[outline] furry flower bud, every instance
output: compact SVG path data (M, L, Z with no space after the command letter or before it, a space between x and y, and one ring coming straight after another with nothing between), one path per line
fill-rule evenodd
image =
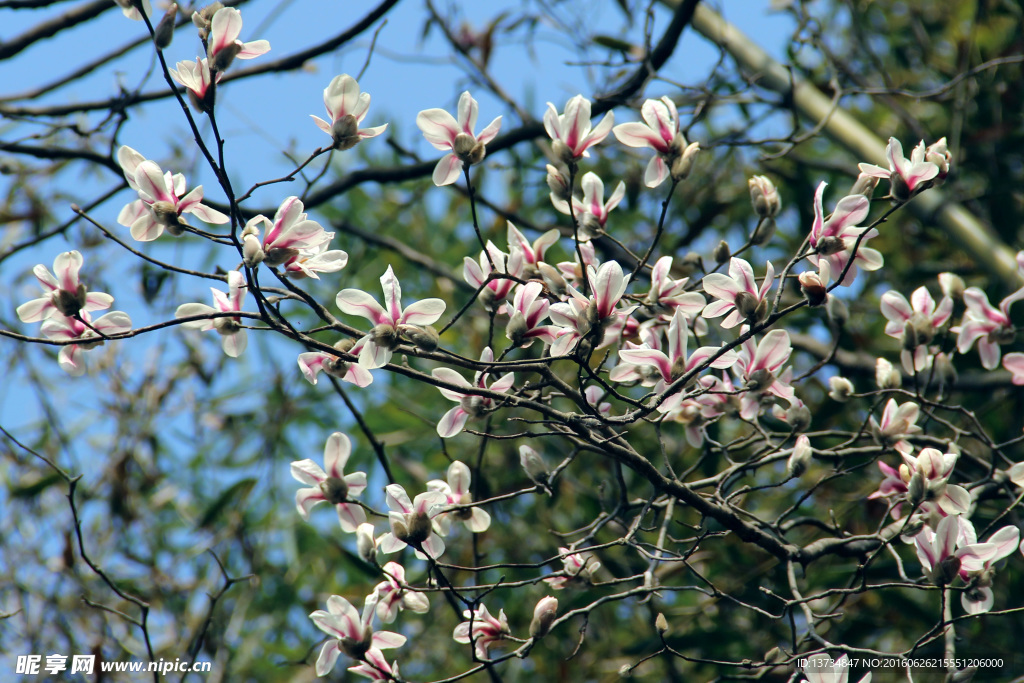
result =
M530 637L536 639L542 637L548 633L557 616L558 602L556 598L550 596L546 596L537 603L535 608L533 618L530 625Z
M776 188L770 179L765 176L753 176L748 181L752 205L756 213L763 218L773 218L778 214L781 208L781 202Z

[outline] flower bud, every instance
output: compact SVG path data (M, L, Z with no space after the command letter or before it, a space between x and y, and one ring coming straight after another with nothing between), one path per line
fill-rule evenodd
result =
M537 265L538 270L545 284L551 293L557 297L562 298L568 294L568 284L558 269L545 262L539 262Z
M520 463L524 471L530 480L535 484L549 491L548 485L550 478L550 474L543 460L535 449L525 444L520 447Z
M536 639L542 637L548 633L557 616L558 602L556 598L550 596L546 596L537 603L535 608L533 618L530 625L530 637Z
M928 493L926 483L924 479L924 473L919 469L914 471L907 483L908 488L907 497L908 502L915 507L921 504L926 498ZM901 467L901 475L902 473L902 465Z
M432 326L428 325L422 326L407 324L398 325L398 331L403 335L417 347L429 352L435 351L438 347L439 343L439 335L436 329Z
M671 178L677 182L686 178L692 170L696 155L700 150L699 143L695 142L688 145L680 156L671 164L670 171Z
M274 267L285 264L297 257L299 253L298 249L287 247L283 248L279 247L272 247L264 253L264 259L267 265Z
M775 378L773 374L764 367L755 371L748 376L745 388L750 391L762 391L767 389L774 382Z
M680 261L676 264L680 272L684 277L688 277L698 270L704 271L703 262L701 255L694 251L689 251L684 255Z
M816 253L826 256L837 254L845 249L845 244L843 239L835 236L826 236L819 240L816 246Z
M776 646L767 651L764 656L765 662L769 664L778 664L785 661L788 658L785 652Z
M854 386L847 378L839 376L829 378L829 382L831 390L827 396L838 402L846 402L854 392Z
M513 348L521 346L526 334L528 331L528 323L525 315L519 310L513 311L507 324L505 334L512 344Z
M891 187L890 194L893 199L899 202L906 202L913 194L908 185L901 175L897 171L890 174Z
M243 260L246 266L253 268L262 262L265 258L265 253L262 248L259 238L254 235L251 234L243 236L242 240L243 244Z
M757 309L760 302L757 297L750 293L745 291L741 291L736 296L734 300L735 307L741 316L746 319L750 319L756 315Z
M713 258L717 264L723 264L729 261L731 257L731 251L727 242L722 239L713 251Z
M876 383L879 389L894 389L902 386L902 375L899 370L893 368L892 364L883 358L878 358L876 362Z
M357 551L360 557L365 561L371 564L376 564L376 541L374 537L374 528L372 524L368 523L363 523L358 526L356 531Z
M876 177L867 175L862 173L858 177L849 193L852 195L862 194L869 199L871 199L877 186L879 179Z
M787 478L794 478L802 475L810 461L813 452L810 445L809 440L805 435L800 435L787 462Z
M193 13L191 17L193 23L198 29L200 39L205 43L208 38L213 16L216 12L224 7L223 3L219 2L215 2Z
M938 279L943 294L956 301L963 299L963 295L966 287L964 280L958 275L949 272L939 273Z
M169 201L161 200L153 203L149 207L153 217L156 222L162 225L174 236L180 236L183 232L177 211L177 207Z
M765 176L753 176L748 181L752 205L757 215L763 218L773 218L778 214L781 208L781 204L777 189L769 178Z
M560 140L554 140L552 143L552 151L556 158L564 164L567 165L574 164L576 161L573 151L570 147Z
M157 49L163 50L171 44L178 11L178 7L176 3L171 3L164 16L155 28L153 40Z
M776 223L774 218L766 217L761 219L750 239L752 244L756 246L762 246L768 243L774 235L776 230Z
M798 275L801 290L808 302L809 306L814 307L822 306L828 300L827 286L821 279L818 274L812 271L808 271Z
M800 432L805 430L810 426L811 420L811 414L808 408L802 402L796 401L787 410L785 414L785 420L794 432Z
M557 199L563 202L568 202L570 198L569 177L568 172L553 165L549 164L545 166L547 171L546 180L547 184L550 190L551 197L553 202Z
M655 626L657 631L660 636L664 637L670 631L669 625L666 618L663 613L659 612L656 617L655 622Z

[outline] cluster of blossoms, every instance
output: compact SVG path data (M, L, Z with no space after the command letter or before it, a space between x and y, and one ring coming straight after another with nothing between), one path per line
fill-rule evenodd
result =
M436 430L441 439L456 438L473 421L515 404L524 394L513 372L502 372L504 354L532 347L546 359L575 361L582 371L602 348L614 365L605 371L611 385L589 386L570 398L596 423L614 418L612 404L601 399L634 386L649 389L642 405L658 419L683 424L690 445L702 446L710 424L729 417L756 425L762 417L782 422L796 436L786 474L799 477L814 454L805 432L813 417L796 392L790 360L794 343L786 329L768 329L781 295L773 262L757 263L716 249L717 268L692 281L696 264L665 256L628 274L616 260L602 260L593 243L614 229L612 213L626 195L621 181L605 200L605 183L594 171L579 172L591 149L611 134L628 147L653 149L643 180L652 189L670 179L673 188L691 174L700 145L686 140L675 104L668 98L645 101L640 121L615 125L611 111L595 126L590 100L576 95L559 111L550 102L543 119L556 163L546 167L553 208L573 218L573 260L556 261L548 254L561 235L553 229L531 242L509 221L504 248L482 238L480 255L464 257L463 275L510 344L496 360L492 339L479 355L472 381L447 366L430 371L442 396L456 404L441 415ZM1020 547L1017 527L1004 526L981 543L969 518L976 493L951 482L960 452L917 447L919 404L888 399L880 418L868 418L869 433L881 451L895 451L902 461L897 468L878 460L884 479L868 498L889 500L893 518L906 520L901 534L915 546L926 579L943 587L961 579L963 608L974 615L992 608L995 564ZM365 472L344 473L353 447L340 431L327 438L322 466L309 459L291 463L292 476L304 485L296 494L296 508L304 520L323 501L335 508L342 531L355 535L359 557L376 567L378 554L392 555L410 547L415 556L435 566L458 522L474 535L489 530L493 519L472 496L470 468L458 460L414 497L395 482L384 488L389 529L378 535L360 498L368 486ZM923 140L906 159L899 141L889 139L889 169L861 163L860 190L840 199L826 218L823 181L815 190L806 251L793 261L809 267L797 277L808 304L839 306L829 292L883 266L882 255L864 244L879 232L865 225L878 179L890 180L890 197L901 203L946 179L951 161L944 139L926 148ZM294 279L338 272L347 265L348 254L328 247L335 234L309 219L298 196L284 199L272 220L258 214L237 233L241 264L225 275L228 292L212 287L213 305L186 302L175 311L183 326L218 332L226 355L239 357L248 345L242 305L260 267ZM902 366L911 376L952 364L939 341L955 334L957 351L965 354L977 343L983 368L996 369L1004 346L1017 340L1009 306L1024 297L1024 287L992 306L985 293L943 273L939 303L923 286L908 298L890 291L881 298L886 334L900 341ZM320 372L364 388L403 346L434 360L442 339L433 326L446 311L446 302L434 297L403 305L401 285L390 264L380 279L384 303L362 289L342 288L334 300L341 313L368 319L370 330L297 357L302 376L315 385ZM391 624L403 610L426 614L431 607L425 593L407 582L405 566L393 560L380 567L384 578L364 600L361 614L348 599L334 595L309 618L329 636L315 665L318 676L329 673L342 652L357 662L349 670L377 681L397 679L399 665L387 661L382 650L403 646L406 636L374 629L374 619ZM43 322L42 334L52 340L79 342L61 348L60 365L73 374L83 372L79 352L132 328L127 315L113 311L92 322L89 313L111 307L112 296L89 292L77 279L82 255L69 251L54 262L55 277L42 265L34 270L46 294L17 308L22 322ZM242 223L236 210L231 217L203 203L202 185L187 191L187 181L125 145L116 154L127 184L139 196L121 210L118 220L138 242L190 231L185 214L213 225ZM240 42L241 13L217 5L192 15L207 53L170 71L199 111L213 113L217 82L235 58L254 58L270 50L266 41ZM439 108L422 110L415 120L428 143L445 153L432 172L436 186L451 185L484 159L502 124L500 115L477 134L478 103L467 91L459 98L456 117ZM336 76L322 93L328 119L312 118L339 152L384 133L388 124L362 129L371 98L350 75ZM455 642L472 644L476 658L486 659L492 646L513 637L504 609L495 616L474 600L453 633ZM542 580L553 591L591 583L601 563L575 546L558 548L562 569ZM759 223L752 242L766 242L782 206L771 180L757 175L748 184ZM551 476L537 452L520 446L522 468L539 489L551 491ZM529 637L543 637L557 619L558 600L547 595L537 603ZM877 385L882 392L898 389L903 374L880 358ZM1002 359L1015 384L1024 384L1024 353L1012 352ZM849 379L832 377L830 397L848 401L855 391ZM948 327L960 299L966 310L959 325ZM629 293L643 274L651 284L646 292ZM820 673L804 670L809 680L825 680ZM1024 483L1020 469L1006 475ZM1017 259L1024 277L1024 251ZM141 11L133 2L125 14Z
M17 316L25 323L42 322L41 333L48 339L59 342L75 342L62 345L57 357L60 367L71 376L81 376L85 371L83 352L103 344L105 338L130 332L133 325L128 315L119 311L111 311L93 321L90 312L110 308L114 300L110 294L89 291L78 275L85 260L77 250L59 254L55 260L52 274L44 265L35 265L33 272L43 289L44 296L28 301L17 308Z
M302 518L309 521L311 510L324 501L335 507L342 532L356 534L358 556L376 566L378 553L393 554L410 545L419 558L435 560L446 550L442 538L450 533L452 522L461 522L471 534L486 532L492 522L488 512L472 504L471 473L467 465L455 460L448 469L446 480L427 481L427 490L411 499L403 487L395 483L385 487L390 530L377 537L373 524L366 521L365 505L357 500L366 488L367 478L365 472L344 473L352 450L351 441L338 431L328 438L324 451L324 467L309 459L291 463L292 476L307 487L296 491L296 507ZM384 578L365 599L361 615L347 599L336 595L327 599L327 610L317 610L309 615L316 626L331 637L324 645L316 662L317 676L329 674L342 652L358 662L348 670L375 680L388 681L398 676L398 663L388 663L381 650L403 646L406 637L389 631L374 631L373 622L375 615L382 623L392 624L402 610L425 614L431 609L425 593L406 582L406 567L391 560L380 567ZM456 627L452 636L457 643L473 643L478 657L486 659L489 646L512 635L503 610L495 619L481 603L474 611L466 610L466 621ZM561 549L566 575L545 579L553 589L563 589L567 581L584 578L597 569L598 563L585 564L580 555ZM558 601L549 596L538 601L529 635L535 639L546 635L557 616Z

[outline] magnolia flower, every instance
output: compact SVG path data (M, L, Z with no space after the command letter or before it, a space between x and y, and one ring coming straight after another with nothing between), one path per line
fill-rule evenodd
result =
M102 336L111 336L131 332L132 324L128 314L118 311L112 311L93 321L88 311L82 309L74 319L58 313L52 313L43 323L40 329L42 336L52 340L66 342L76 341L79 343L64 345L58 353L58 362L61 368L71 376L81 376L85 370L82 353L103 344Z
M831 276L831 267L827 259L819 259L818 266L818 272L808 271L798 274L798 280L801 291L807 300L809 305L813 307L827 305L829 299L828 288Z
M922 432L922 428L915 424L919 415L919 407L916 403L908 402L897 407L896 400L892 398L886 403L880 423L872 415L869 422L871 432L877 442L885 448L893 448L902 454L909 455L914 448L904 437Z
M970 506L970 493L961 486L948 484L948 480L954 470L958 455L954 453L943 453L933 448L925 448L915 457L906 452L900 452L903 462L897 470L881 461L877 463L884 476L878 490L869 495L869 499L884 497L906 498L914 505L934 502L945 515L965 514ZM893 508L893 516L898 519L900 515L900 505Z
M706 301L703 295L686 289L689 282L688 278L675 279L670 276L673 264L673 257L665 256L658 259L653 266L650 277L651 287L643 303L664 318L669 318L677 311L681 312L689 319L697 318L706 305Z
M886 359L879 357L876 360L875 381L879 389L890 389L899 388L902 384L902 375L899 370L894 368L892 364Z
M378 600L376 607L377 616L385 623L392 623L399 612L406 609L418 613L425 613L429 611L429 602L425 594L405 588L405 570L403 566L395 562L388 562L382 568L385 574L386 579L375 587L374 592Z
M740 418L747 420L753 420L764 408L762 398L769 394L779 397L792 404L796 395L789 383L790 370L781 371L792 352L791 341L787 330L771 330L757 343L751 338L742 343L734 365L734 372L740 380L739 387L747 390L740 397ZM741 334L746 331L745 325L741 330Z
M926 288L920 287L913 292L910 303L899 293L895 291L886 292L881 298L881 311L889 321L885 328L885 333L902 341L903 345L902 356L903 364L908 373L921 372L927 367L927 362L930 357L928 346L942 327L949 319L953 310L953 300L944 296L938 306Z
M914 538L917 554L925 576L935 585L946 585L952 582L958 575L962 566L961 556L967 552L965 547L957 548L964 545L960 540L963 534L962 525L969 524L962 515L951 515L942 518L934 530L926 525ZM973 529L969 532L973 535Z
M111 295L99 292L88 292L87 288L79 280L79 272L84 261L79 251L63 252L54 259L54 275L42 263L33 267L33 273L44 289L44 296L27 302L19 306L16 310L18 317L25 323L39 322L56 315L72 317L83 311L88 312L110 308L114 300Z
M332 376L362 387L368 386L373 380L372 374L365 368L357 363L344 360L337 355L318 351L299 354L298 363L300 370L307 381L314 385L317 384L319 371L323 371ZM364 338L354 343L350 340L342 340L333 345L337 350L358 357L365 342Z
M347 314L363 316L375 324L373 328L362 340L363 345L359 354L359 363L369 369L381 367L389 362L393 352L400 344L402 327L431 325L438 320L445 310L445 303L441 299L431 298L413 303L403 310L401 302L401 288L390 264L380 280L384 294L386 308L382 307L371 295L358 289L345 289L338 293L336 300L338 308Z
M516 278L521 278L524 270L524 256L522 250L513 250L508 256L489 240L485 246L485 250L480 253L478 262L469 257L464 257L463 275L466 282L476 288L483 287L479 295L486 308L491 310L496 302L503 302L517 284ZM508 275L512 278L498 277L487 281L490 276L495 273Z
M460 433L469 419L482 416L494 408L494 399L474 394L466 394L443 387L437 387L444 397L459 404L446 412L436 427L440 438L449 438ZM493 383L489 388L485 378L490 374L487 370L475 373L473 385L452 369L443 367L434 369L431 373L433 377L448 383L463 387L474 387L500 393L507 393L512 387L515 380L514 373L507 373ZM494 362L493 352L490 347L486 347L480 356L480 362L487 365Z
M583 200L572 197L573 209L577 223L580 227L579 236L580 241L586 241L600 234L604 230L609 214L621 201L625 195L625 183L620 181L611 197L605 203L603 181L595 173L589 172L583 176L581 183L583 190ZM569 214L569 207L565 206L556 206L562 213Z
M888 170L871 164L862 163L858 165L862 174L877 178L887 179L891 180L891 196L899 201L906 201L914 194L932 185L929 181L937 177L940 171L940 163L944 165L947 173L949 158L944 139L934 145L930 155L926 150L923 140L913 149L910 160L904 157L902 144L891 136L885 151L890 165Z
M993 565L997 562L1013 553L1020 545L1020 530L1015 526L1005 526L998 530L984 543L971 542L959 550L960 568L960 576L968 585L968 590L961 594L961 603L967 613L974 614L988 612L994 603L994 596L991 586L995 571Z
M403 487L397 484L391 484L386 487L386 500L390 509L389 516L391 531L381 536L377 545L382 553L389 554L397 551L408 545L412 546L416 551L417 556L423 558L425 553L436 560L446 549L443 540L433 529L432 520L443 512L446 501L445 495L438 491L429 490L419 494L411 501Z
M623 274L620 264L610 260L599 267L587 266L587 277L593 295L589 300L572 287L568 302L555 304L550 307L549 314L553 322L563 328L551 349L551 356L566 355L576 341L592 336L598 347L611 342L607 334L619 318L629 314L624 310L615 310L627 287L631 276Z
M884 261L879 251L863 246L867 240L878 235L877 230L857 226L868 215L870 202L864 195L858 194L845 197L839 201L831 216L825 221L822 203L823 192L828 183L821 182L816 189L814 203L815 216L809 241L815 252L808 259L817 266L821 259L828 259L832 275L839 277L852 257L855 261L839 284L847 287L855 280L857 266L869 271L879 270ZM854 257L853 248L862 233L864 235Z
M177 69L168 69L173 79L186 88L190 100L194 108L200 111L209 111L213 108L215 93L214 84L220 81L223 73L218 71L215 76L211 74L207 58L201 59L197 57L194 63L189 61L181 61L176 64Z
M670 175L677 181L684 177L693 157L699 149L699 143L688 144L680 129L678 113L674 102L669 97L663 97L659 100L647 99L641 107L641 113L644 123L636 122L624 123L614 127L612 131L617 139L625 145L636 148L650 147L657 153L650 161L645 171L644 180L647 187L653 188L658 186Z
M244 43L238 40L242 26L242 20L240 11L230 7L222 7L212 17L207 45L209 63L211 70L221 72L227 69L236 57L240 59L251 59L266 53L270 50L270 43L265 40L258 40Z
M247 264L252 267L261 262L273 267L281 266L288 275L295 277L311 277L318 280L317 272L336 272L347 266L348 254L341 250L327 250L327 245L334 237L334 232L327 232L318 222L308 219L301 199L293 196L285 199L276 211L273 223L262 215L258 215L248 221L242 232L242 237ZM265 232L263 239L259 239L261 225Z
M545 129L550 137L554 141L553 150L556 156L566 164L575 163L582 157L589 157L588 148L603 141L614 125L614 114L610 110L596 127L591 128L591 102L580 94L568 100L563 114L559 115L553 104L548 101L548 108L543 118Z
M407 641L405 636L387 631L373 632L371 622L376 606L376 595L372 594L365 600L362 617L349 601L342 597L333 594L327 601L328 611L318 610L309 615L316 626L333 638L325 643L316 662L316 672L318 676L324 676L332 670L340 653L344 653L354 659L365 661L372 648L378 650L399 647Z
M332 136L334 149L345 150L352 148L362 140L381 135L386 129L388 124L360 130L359 125L366 116L371 99L369 93L361 92L357 81L346 73L333 78L323 94L324 102L330 122L324 120L316 116L312 116L317 126L326 133Z
M1000 345L1013 342L1016 337L1016 331L1009 314L1010 305L1024 298L1024 287L1004 298L997 309L990 304L987 295L975 286L964 290L964 299L967 309L962 324L957 328L950 330L958 333L957 348L960 353L967 353L977 340L982 366L990 371L998 366L1001 354Z
M586 583L590 581L592 576L600 567L600 563L594 560L588 555L571 552L569 548L559 547L559 554L563 563L563 567L561 575L548 577L543 580L553 590L563 590L570 582L579 581Z
M560 234L557 229L552 229L542 234L532 243L509 221L507 221L507 242L510 254L516 251L521 252L524 266L524 276L535 277L539 275L538 268L539 264L544 261L544 257L548 248L559 241Z
M688 332L685 316L678 310L674 315L668 329L669 354L655 348L644 348L622 349L618 353L622 363L611 371L609 379L613 381L626 381L638 378L640 374L632 366L651 366L655 368L658 379L654 387L654 393L663 394L674 381L691 373L721 350L718 346L705 346L695 350L691 356L687 357L687 340ZM736 362L737 352L727 351L710 363L709 368L729 368ZM678 407L683 399L683 394L679 392L665 400L657 409L661 412L667 412Z
M486 144L495 138L501 126L501 116L496 117L478 136L474 134L478 113L478 102L466 91L460 97L458 104L458 121L443 109L435 108L422 111L417 115L416 122L429 143L439 150L451 150L438 163L433 173L433 181L436 186L442 186L454 183L465 164L471 165L481 163L486 153Z
M202 204L203 190L201 184L185 195L186 181L183 174L164 173L155 162L146 160L138 151L123 145L118 152L118 161L123 170L129 186L138 192L140 198L122 208L117 220L119 224L130 228L132 237L139 241L152 241L161 235L166 228L172 235L180 235L188 225L182 218L183 214L190 213L207 223L220 224L229 222L228 216Z
M802 670L809 683L847 683L849 674L848 656L844 653L839 658L834 660L826 655L812 656L807 658ZM860 679L859 683L870 683L873 673L869 672Z
M199 303L186 303L178 307L175 313L176 319L217 313L241 311L247 287L246 279L240 271L232 271L227 274L229 289L227 294L211 287L215 308ZM228 357L238 357L243 353L247 345L246 331L241 327L241 318L233 315L188 321L181 324L187 328L199 329L203 331L216 330L222 337L222 348Z
M530 634L531 638L538 638L542 637L548 633L552 624L557 617L558 603L558 599L551 596L546 596L537 603L534 610L534 615L530 627Z
M500 610L497 619L490 614L485 606L480 604L474 613L468 610L464 611L463 616L467 621L458 624L453 633L454 641L461 643L474 643L475 656L479 659L486 659L490 645L505 639L511 632L504 611Z
M427 481L427 488L444 494L449 506L467 505L474 502L470 491L471 475L470 469L463 463L456 460L451 463L447 472L447 481L437 480ZM440 514L435 519L443 534L447 534L452 519L460 521L473 533L478 533L488 530L492 517L480 507L465 507Z
M366 522L365 512L359 505L351 502L353 497L358 497L366 487L366 473L360 472L345 475L343 471L351 453L351 443L347 436L339 432L334 432L327 440L324 452L324 464L326 471L310 459L293 462L291 466L291 475L298 481L311 487L300 489L296 494L296 506L304 520L308 520L311 508L322 502L327 502L336 506L341 528L348 533L354 533L360 525Z
M511 310L505 309L509 312L510 318L506 328L506 337L512 342L513 346L526 348L530 346L534 340L539 339L546 345L553 343L556 337L556 328L550 325L544 326L538 324L548 317L550 302L542 296L543 288L542 282L532 281L519 287L516 292Z
M710 273L702 279L703 290L720 301L712 301L703 309L702 317L713 318L729 313L722 323L723 328L729 329L744 321L759 323L767 317L769 302L766 296L774 280L774 269L771 261L767 262L766 273L760 286L758 286L752 268L748 262L742 259L734 257L730 260L729 276L719 273Z

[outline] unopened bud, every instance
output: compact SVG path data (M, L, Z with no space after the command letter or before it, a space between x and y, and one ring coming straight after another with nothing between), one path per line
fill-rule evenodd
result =
M906 320L902 333L902 345L905 350L914 350L919 344L918 338L915 327L912 320Z
M552 144L552 151L558 160L567 165L575 163L576 159L571 148L560 140L554 140Z
M400 339L398 331L394 326L386 324L378 324L370 331L370 337L375 344L393 351L400 345Z
M893 368L892 364L883 358L878 358L876 362L876 383L879 389L894 389L902 386L902 375L898 370Z
M934 365L936 376L940 383L948 387L953 385L957 382L958 376L950 355L945 353L938 353L934 359Z
M208 38L213 16L216 12L224 7L223 3L219 2L215 2L193 13L191 17L193 24L197 27L201 40L205 43Z
M928 491L923 472L919 469L914 471L907 483L908 490L907 495L908 502L915 507L925 501Z
M568 294L568 284L557 268L545 262L539 262L537 265L538 270L545 284L551 293L556 296L561 298Z
M542 637L548 633L557 616L558 601L555 597L547 596L538 601L534 611L534 615L530 625L530 637L536 639Z
M809 409L801 402L796 402L787 409L785 416L786 421L794 432L800 432L805 430L810 426L811 420L811 414Z
M548 486L550 475L546 466L539 454L531 447L527 445L522 445L519 450L520 454L520 463L524 471L528 477L533 483L546 489Z
M777 215L781 208L781 204L778 192L772 181L765 176L753 176L748 181L752 205L756 213L763 218L771 218Z
M663 613L659 612L656 617L655 622L655 626L657 631L660 636L664 636L670 631L669 625L665 616Z
M761 219L750 239L752 244L756 246L762 246L768 243L774 235L776 230L776 223L774 218L768 217Z
M890 191L892 198L899 202L904 202L910 199L912 193L909 186L899 173L893 172L890 177L891 187Z
M830 388L829 397L838 402L846 402L854 392L854 386L847 378L839 376L834 376L829 379Z
M428 325L422 326L407 324L403 324L398 326L398 331L408 339L417 347L429 352L435 351L439 345L439 335L436 329L432 326Z
M431 531L431 520L425 513L419 512L413 512L405 515L404 523L400 524L397 519L393 520L393 532L396 538L415 548L419 546L430 537Z
M871 199L877 186L879 178L861 173L858 177L853 186L850 192L851 196L859 194Z
M333 505L341 504L348 500L348 487L347 482L343 479L338 477L328 476L324 481L320 483L319 487L328 502Z
M819 240L816 246L816 253L826 256L838 253L845 249L845 244L843 239L835 236L826 236Z
M745 388L751 391L762 391L768 388L774 382L775 378L773 374L764 367L755 371L748 376L747 383Z
M163 50L171 44L178 11L178 5L172 2L164 16L155 28L153 40L157 49Z
M798 279L801 291L811 307L816 307L824 305L828 298L827 287L821 280L818 274L812 271L809 271L799 274Z
M702 257L696 251L688 251L677 264L681 275L685 277L688 277L698 270L702 271L704 270Z
M67 317L72 317L79 313L85 306L87 302L87 290L84 284L80 283L74 293L63 289L56 290L51 296L51 301L61 314Z
M517 347L521 346L526 334L528 331L528 323L525 315L520 310L515 310L511 315L505 331L506 336L511 342L513 347Z
M731 251L727 242L722 239L713 251L713 258L717 264L723 264L729 261L731 257Z
M837 326L841 328L845 326L849 319L849 310L844 301L835 296L828 296L826 303L826 312L829 317Z
M356 531L357 551L360 557L365 561L372 564L376 564L376 542L374 536L374 528L372 524L368 523L363 523L358 526Z
M769 664L778 664L786 660L789 657L778 647L774 647L764 654L765 662Z
M752 294L746 291L741 291L736 296L734 302L736 309L743 318L750 319L756 316L757 308L760 303L759 299Z
M695 142L688 145L681 155L671 163L670 174L672 179L677 182L686 178L692 170L695 160L696 155L700 150L699 143Z
M568 172L553 165L549 164L545 166L547 171L546 181L550 191L552 199L556 199L567 202L570 198L569 177Z
M954 300L962 300L966 285L964 281L960 276L949 272L939 273L938 279L943 294Z
M255 267L263 261L265 257L259 238L254 235L250 234L243 237L243 258L245 265L251 268Z

